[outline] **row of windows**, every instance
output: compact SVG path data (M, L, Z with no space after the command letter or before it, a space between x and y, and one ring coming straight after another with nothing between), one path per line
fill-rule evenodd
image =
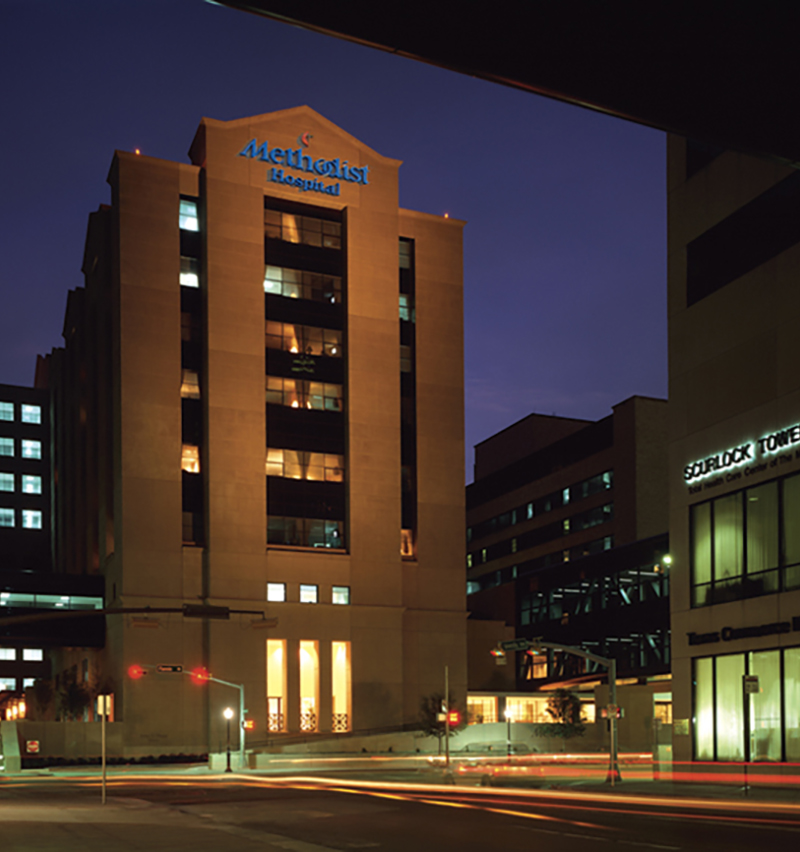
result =
M510 526L518 524L561 507L612 488L613 484L613 471L609 470L529 502L504 513L467 528L467 543L479 539Z
M800 761L800 647L787 648L694 659L694 702L693 719L695 759L725 761ZM758 692L745 695L743 688L744 675L757 676Z
M692 606L701 606L746 598L800 587L800 473L727 495L690 507L690 527L692 558Z
M0 679L0 693L5 692L16 692L18 688L18 678L1 676ZM21 678L22 685L21 688L26 689L34 686L36 678Z
M469 568L501 557L544 544L559 537L582 531L613 520L613 503L609 503L574 515L557 522L522 533L515 537L498 542L467 554L467 567Z
M40 662L44 660L44 654L43 649L29 648L22 648L22 660L30 662ZM0 647L0 661L14 661L18 659L18 648L9 647Z
M340 276L329 275L281 267L265 265L264 290L266 294L281 296L289 298L331 303L342 303L342 280Z
M606 536L572 548L554 552L505 568L490 572L476 579L467 581L467 595L473 594L483 590L498 586L517 578L565 562L572 561L614 548L614 536Z
M343 390L342 385L270 376L266 376L266 402L298 409L320 410L340 412L343 410Z
M265 342L266 348L286 351L290 353L342 358L342 332L338 330L271 321L267 319L266 323Z
M268 238L277 239L292 243L335 249L341 249L341 232L342 228L340 223L308 216L304 216L271 210L265 210L264 215L265 233Z
M39 530L42 529L43 517L41 510L22 509L20 511L22 528ZM16 526L16 521L17 511L12 508L0 508L0 527L13 528Z
M340 455L315 452L267 448L266 475L300 480L334 482L344 482L344 457Z
M299 584L299 603L319 604L319 586L314 584ZM267 602L287 602L287 584L270 582L267 586ZM335 586L331 587L331 603L335 605L350 605L350 586Z
M22 592L0 592L0 606L15 608L19 607L49 609L64 609L73 610L102 609L104 604L102 597L66 595L39 594Z
M343 549L345 545L344 540L344 526L343 521L288 517L280 517L268 516L267 544L278 545L336 549Z
M21 439L21 457L27 459L41 459L42 455L42 446L39 440ZM0 437L0 456L11 457L15 457L15 439L7 437Z
M36 424L41 424L41 407L37 405L20 404L20 419L21 423ZM15 417L13 402L0 402L0 421L4 421L13 422Z
M20 489L22 493L35 494L42 494L42 480L40 476L22 474L20 477ZM13 492L16 490L15 479L15 474L0 472L0 492Z

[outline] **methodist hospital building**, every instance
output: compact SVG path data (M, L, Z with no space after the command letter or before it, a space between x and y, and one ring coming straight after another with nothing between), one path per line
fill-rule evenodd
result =
M58 525L55 547L58 571L104 575L106 607L178 610L108 616L102 674L114 695L114 720L122 724L125 753L195 752L220 746L225 705L237 706L235 692L214 682L199 687L173 668L205 668L216 678L244 686L253 743L286 734L364 731L407 723L418 717L421 697L442 689L446 663L454 695L463 700L466 687L466 618L462 548L464 524L463 429L462 222L398 208L398 161L380 155L306 106L240 120L202 120L185 164L117 151L110 170L111 201L90 216L84 260L85 287L70 292L64 326L65 345L40 362L37 381L54 392ZM179 610L192 603L230 608L229 620L187 619ZM125 675L131 665L143 666L147 675L133 681Z
M670 548L673 559L671 585L674 756L677 761L767 762L771 772L800 761L800 375L795 358L800 310L800 172L733 152L714 150L680 138L669 139Z

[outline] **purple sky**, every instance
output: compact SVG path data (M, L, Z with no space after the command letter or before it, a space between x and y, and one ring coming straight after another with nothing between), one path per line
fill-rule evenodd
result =
M62 343L61 331L67 291L83 283L80 271L87 215L111 197L105 180L115 147L188 163L186 152L201 116L226 120L307 104L385 156L401 158L400 202L403 207L465 219L465 292L467 480L471 479L472 445L533 411L594 419L610 414L610 406L634 394L666 396L666 258L665 135L657 131L196 0L73 0L67 3L4 0L0 9L0 77L3 81L0 188L0 383L32 384L36 355Z

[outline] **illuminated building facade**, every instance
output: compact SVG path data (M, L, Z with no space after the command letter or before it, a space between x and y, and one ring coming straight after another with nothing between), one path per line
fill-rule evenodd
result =
M671 137L668 148L670 401L670 541L673 560L671 602L672 613L675 757L680 760L765 762L770 765L800 762L800 452L800 381L793 360L799 309L797 278L800 267L800 176L795 169Z
M471 620L498 620L514 627L515 635L580 646L600 655L616 657L620 675L644 677L669 673L669 571L662 558L667 553L666 464L667 401L633 396L613 408L613 414L597 422L532 414L475 447L475 480L467 489L467 588ZM517 654L516 689L531 690L552 682L579 679L588 672L584 660L552 651L545 655ZM486 689L486 684L470 682L470 689Z
M454 693L463 697L466 686L465 604L461 558L464 520L463 452L462 222L398 208L398 161L381 156L307 107L232 121L202 120L185 165L117 151L109 175L112 200L90 216L84 261L85 287L69 293L64 344L41 365L55 396L60 446L75 448L59 480L56 503L64 517L81 517L81 523L60 530L57 552L62 570L104 575L107 606L180 608L187 603L229 607L230 620L188 619L177 613L108 617L104 670L115 682L115 719L123 724L127 753L216 749L232 690L153 669L135 682L125 677L129 665L204 667L216 678L244 685L249 719L256 721L251 745L287 733L332 733L401 725L417 718L421 696L442 689L443 665L449 664Z

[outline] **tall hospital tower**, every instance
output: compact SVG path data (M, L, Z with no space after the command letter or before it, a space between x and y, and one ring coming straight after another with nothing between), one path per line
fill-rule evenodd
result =
M101 668L114 698L114 720L123 723L124 753L193 752L215 746L221 736L223 707L237 704L231 689L148 667L206 668L216 678L243 685L254 741L287 733L369 731L416 720L421 697L442 690L445 664L456 697L466 693L464 538L462 259L462 221L398 208L398 161L380 155L306 106L233 121L202 120L190 148L191 165L117 151L108 176L112 199L90 216L84 261L85 286L69 293L62 346L40 360L36 383L53 391L57 571L104 575L107 607L155 610L109 616ZM179 610L187 604L230 607L230 619L186 618ZM148 676L132 681L125 673L132 664L144 666Z

